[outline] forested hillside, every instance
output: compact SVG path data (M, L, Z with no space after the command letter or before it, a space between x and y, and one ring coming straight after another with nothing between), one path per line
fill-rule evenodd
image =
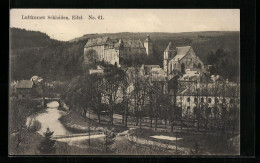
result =
M11 28L10 31L10 38L11 48L12 50L30 48L41 48L46 47L52 45L59 45L60 43L61 42L50 38L47 34L41 32L35 31L28 31L24 29L15 28Z
M84 46L88 39L97 37L108 36L112 38L135 39L140 39L142 42L146 37L147 33L127 33L105 34L90 34L73 40L68 42L62 42L48 38L50 37L42 32L29 31L18 29L11 29L11 76L13 80L27 79L34 75L38 75L50 80L68 80L75 76L83 73L83 52ZM158 64L162 67L163 59L163 52L170 41L171 41L174 46L184 46L191 45L196 53L205 64L212 64L219 71L213 71L231 80L236 80L238 75L239 67L239 32L191 32L189 33L149 33L154 45L154 56L147 58L142 58L145 60L139 62L149 64ZM225 69L219 69L220 65L226 65ZM216 61L208 56L214 56L218 58ZM223 55L219 55L218 50L222 50ZM234 71L238 71L235 74Z
M50 39L50 37L44 33L13 28L10 35L11 41L10 57L11 61L11 78L14 80L28 79L34 75L42 76L46 80L67 80L74 76L82 73L83 49L85 42L70 43L68 42L61 42L56 40Z

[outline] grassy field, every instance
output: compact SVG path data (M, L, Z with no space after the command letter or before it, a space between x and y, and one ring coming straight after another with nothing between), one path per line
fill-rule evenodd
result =
M233 149L227 144L227 140L233 136L236 136L226 133L214 133L192 132L188 133L176 132L172 133L166 132L157 132L151 129L134 129L136 130L131 130L130 135L136 136L137 137L162 143L172 145L176 145L176 141L174 140L169 140L159 139L151 137L152 136L158 135L174 137L181 138L183 138L177 141L177 146L180 147L188 148L194 150L195 143L197 143L198 144L199 152L198 154L209 155L232 154L237 154L239 153L235 150L237 149Z

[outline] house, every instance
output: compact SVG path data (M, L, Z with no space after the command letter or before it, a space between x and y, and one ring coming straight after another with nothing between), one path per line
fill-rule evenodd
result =
M157 65L143 65L145 71L145 75L153 81L165 81L167 76L163 69L159 67L161 66Z
M239 92L238 87L239 89L238 85L228 84L224 85L225 89L221 90L220 88L224 88L223 87L222 83L215 83L211 82L213 83L194 83L188 86L186 89L178 91L176 100L177 102L177 106L182 109L182 115L183 117L187 116L190 117L195 116L195 110L198 106L199 107L205 108L206 105L208 109L209 116L214 117L215 115L216 117L215 112L221 113L222 109L222 108L229 109L233 107L239 107L240 105L239 95L237 93ZM219 117L222 114L218 114Z
M18 99L22 99L25 98L30 97L31 93L34 91L33 88L34 86L33 81L29 80L22 80L18 82L16 86L16 92L18 95Z

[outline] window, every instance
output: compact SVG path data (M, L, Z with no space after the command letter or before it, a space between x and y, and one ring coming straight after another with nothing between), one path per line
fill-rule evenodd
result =
M215 103L218 103L219 101L217 97L215 99Z
M208 103L211 103L212 99L211 101L211 98L208 98Z
M190 97L188 97L187 100L187 102L190 102Z
M204 98L202 96L201 100L202 104L204 102Z
M198 100L197 98L196 98L194 98L194 102L196 102L197 104Z

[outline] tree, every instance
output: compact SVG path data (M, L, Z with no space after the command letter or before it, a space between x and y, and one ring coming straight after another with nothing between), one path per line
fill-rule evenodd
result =
M129 85L130 85L128 77L126 73L125 74L122 81L122 88L123 98L122 105L124 109L124 113L122 113L122 123L126 125L124 126L127 127L128 118L129 110L129 103L131 98L130 94Z
M154 96L155 92L152 86L150 86L149 89L148 93L149 99L149 109L148 114L150 118L150 126L152 129L153 119L154 115L155 117L154 112Z
M92 75L89 75L91 83L90 81L89 85L90 84L88 93L92 94L91 95L90 100L90 105L94 112L97 113L98 117L98 121L99 123L101 122L101 118L102 104L103 85L103 79L101 75L94 74L90 74Z
M131 69L129 70L129 74L130 78L132 78L131 82L133 87L133 91L131 93L132 99L134 103L134 113L136 120L136 127L139 123L141 129L142 123L142 118L144 115L144 108L146 104L148 98L149 84L149 78L145 77L143 68L136 65Z
M52 140L51 137L52 136L54 132L51 132L49 128L47 128L46 132L44 134L44 140L39 144L38 148L41 153L46 154L51 154L55 153L56 149L54 145L55 145L55 140Z
M163 83L159 81L153 81L153 86L155 93L155 99L154 97L155 105L154 111L155 113L155 130L157 130L158 120L161 116L163 111L163 100L164 100Z
M173 133L173 129L174 117L175 114L177 109L177 104L176 100L177 101L178 85L178 80L177 80L179 76L178 75L176 76L170 80L168 82L168 92L172 94L173 96L173 105L171 106L172 108L170 112L171 112L171 133Z
M113 67L108 67L105 71L103 85L103 93L105 100L108 105L110 117L110 123L113 124L113 119L114 109L116 104L120 98L119 94L121 93L120 91L122 85L123 79L124 81L125 72L121 69Z
M17 100L17 99L11 101L10 116L11 116L10 121L10 127L11 133L16 132L22 131L22 130L26 129L26 123L27 117L36 113L37 111L37 107L35 107L39 104L35 101L34 101L27 99Z
M230 80L235 81L239 81L239 58L236 56L240 56L235 52L231 53L231 52L227 50L222 47L221 47L217 49L215 53L213 52L208 53L207 58L206 57L207 61L208 64L212 65L211 74L218 74L224 77L225 78L230 78Z

